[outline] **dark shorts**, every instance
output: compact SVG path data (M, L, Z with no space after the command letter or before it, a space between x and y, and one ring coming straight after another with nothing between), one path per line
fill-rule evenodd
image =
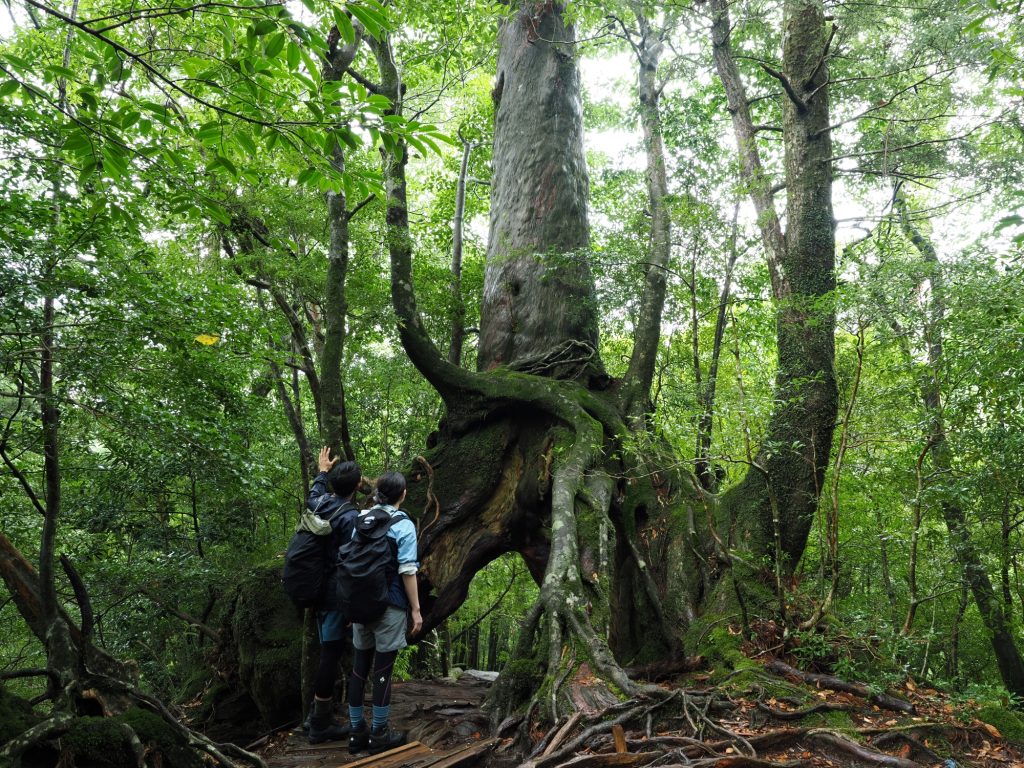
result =
M318 611L317 616L319 638L321 643L340 640L344 637L346 621L342 613L338 611Z

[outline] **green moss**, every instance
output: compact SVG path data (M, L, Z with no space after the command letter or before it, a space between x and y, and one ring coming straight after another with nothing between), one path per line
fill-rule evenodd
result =
M82 767L91 766L98 768L136 768L136 760L129 739L122 722L115 718L93 717L80 717L73 721L69 730L61 738L61 747L74 755L74 765Z
M731 632L727 617L717 617L705 616L691 626L684 639L684 646L703 656L712 672L713 680L718 681L739 670L757 669L758 665L742 652L742 635Z
M301 709L300 674L302 646L302 616L289 601L280 585L280 561L250 569L242 579L235 593L228 623L234 652L237 656L239 681L255 703L266 723L273 724L285 721Z
M175 745L182 745L186 743L183 737L158 715L150 711L138 708L134 708L115 719L127 724L136 734L143 743L163 748Z
M160 761L155 763L176 768L202 768L204 761L200 754L189 747L183 736L156 714L148 710L136 708L116 717L81 717L74 720L69 729L60 739L60 749L71 756L72 764L80 768L135 768L137 763L126 726L133 731L152 760L154 755L160 755Z
M1002 735L1008 741L1024 745L1024 720L1016 713L997 704L990 704L979 709L977 715L980 720L995 727Z
M489 707L492 711L506 714L521 710L527 705L536 690L547 682L544 675L542 666L536 658L521 658L511 660L502 668L500 676L490 690L488 696Z
M808 727L820 727L849 732L853 738L858 738L855 732L856 726L847 711L829 711L827 712L817 713L806 718L801 722Z
M41 719L34 715L31 705L25 700L9 692L4 686L0 684L0 744L4 743L36 724Z

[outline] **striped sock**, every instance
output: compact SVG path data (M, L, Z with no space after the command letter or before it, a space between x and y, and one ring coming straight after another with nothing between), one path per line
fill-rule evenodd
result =
M378 732L387 726L389 718L390 706L381 706L373 705L373 715L372 726L373 730Z
M363 711L364 709L362 705L357 707L349 705L349 714L351 725L353 730L358 728L358 726L364 721Z

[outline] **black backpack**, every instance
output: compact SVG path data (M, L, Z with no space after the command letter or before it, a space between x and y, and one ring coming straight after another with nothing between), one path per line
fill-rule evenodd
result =
M322 608L327 597L332 565L331 537L332 529L331 523L337 516L356 508L350 502L346 502L325 518L321 518L317 513L329 496L320 502L314 511L305 510L286 551L282 582L285 592L298 608Z
M388 597L389 588L397 573L397 542L386 535L392 525L402 519L408 519L406 514L399 510L392 515L383 507L375 507L358 515L355 522L353 539L342 544L339 550L335 575L337 607L348 619L356 623L367 624L381 617L389 604Z

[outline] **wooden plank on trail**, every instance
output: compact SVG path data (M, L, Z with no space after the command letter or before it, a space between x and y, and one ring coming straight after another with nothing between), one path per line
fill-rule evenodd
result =
M499 740L494 738L469 744L456 750L438 755L436 759L423 764L418 768L455 768L476 758L493 747Z
M414 741L387 751L373 755L351 762L339 764L339 768L381 768L391 768L395 766L404 765L406 761L432 754L432 750L418 741Z
M285 750L284 754L289 755L309 754L325 752L334 752L348 749L348 742L347 737L345 739L313 745L306 744L304 745L290 746Z

